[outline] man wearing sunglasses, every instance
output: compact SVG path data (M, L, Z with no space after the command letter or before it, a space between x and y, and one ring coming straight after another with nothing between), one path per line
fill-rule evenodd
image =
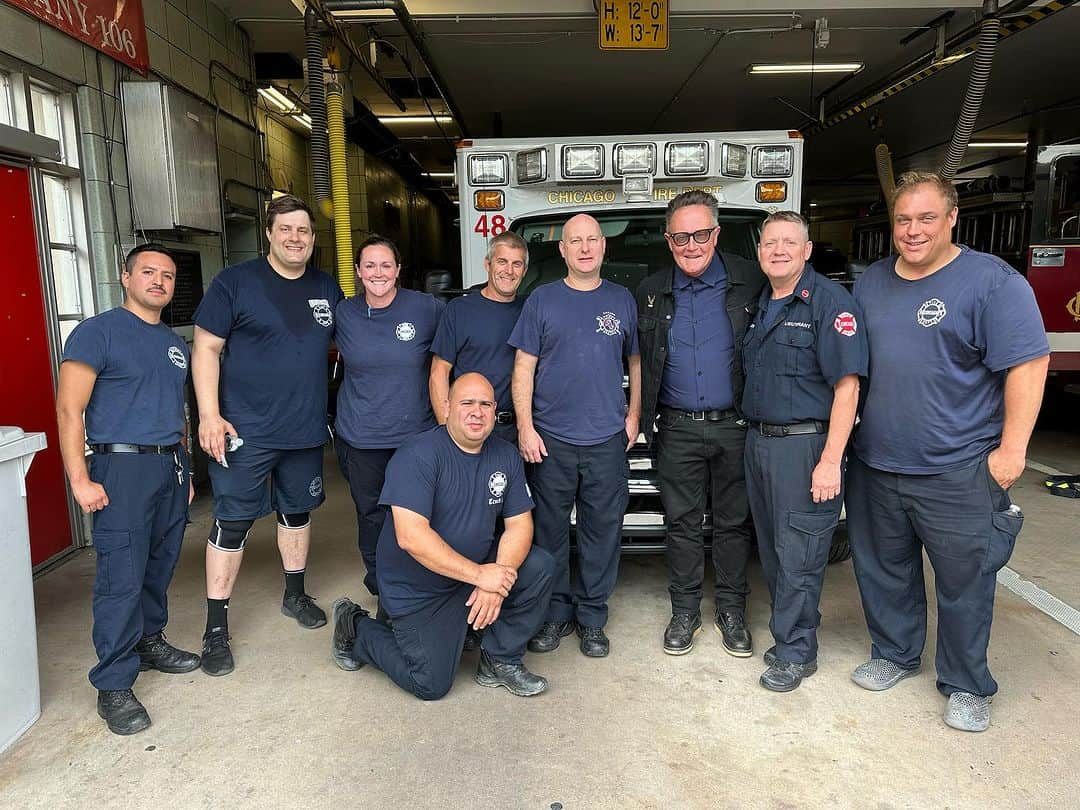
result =
M740 658L752 656L752 638L746 621L747 565L750 549L747 500L743 467L745 428L737 410L743 387L740 347L765 279L756 263L718 249L718 203L711 194L689 190L672 199L666 210L666 237L674 265L647 276L636 292L642 360L642 430L651 443L655 431L660 493L667 521L667 558L672 617L664 633L664 651L674 656L688 653L701 626L700 609L704 571L704 512L711 493L713 563L715 570L715 624L727 653Z

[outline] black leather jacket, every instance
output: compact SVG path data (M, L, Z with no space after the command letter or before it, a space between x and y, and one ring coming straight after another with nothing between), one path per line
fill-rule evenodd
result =
M658 404L658 396L667 352L669 331L674 314L673 275L677 268L673 266L647 276L639 286L636 294L642 381L642 400L641 429L651 443ZM731 323L734 335L734 354L732 386L736 410L740 409L744 380L741 356L744 335L756 312L758 299L766 280L758 264L737 255L719 251L727 273L726 301L725 308Z

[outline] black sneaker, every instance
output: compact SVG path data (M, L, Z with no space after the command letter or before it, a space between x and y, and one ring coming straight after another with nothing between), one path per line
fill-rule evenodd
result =
M353 658L352 651L356 635L356 623L359 618L370 616L370 613L344 596L332 603L333 630L331 648L332 658L340 669L347 671L356 671L362 667L364 663Z
M478 684L489 687L504 687L514 695L528 697L540 694L548 688L547 679L532 673L521 663L516 664L492 660L486 651L481 650L475 679Z
M744 611L718 608L715 617L715 628L721 633L724 648L731 655L737 657L749 657L753 654L751 633L746 623Z
M467 630L464 642L463 650L470 652L481 648L483 636L483 631L474 630L470 625Z
M664 633L663 642L664 652L671 655L682 655L692 651L694 638L701 628L700 614L694 613L674 613Z
M152 724L148 714L143 706L134 695L131 689L123 690L98 690L97 711L100 717L105 720L110 731L118 735L131 735L144 730Z
M812 675L818 670L816 660L802 664L784 661L776 659L760 677L759 682L766 689L776 692L790 692L797 688L803 679Z
M558 648L562 638L574 632L574 622L544 622L538 631L528 643L528 649L533 652L540 653L549 652Z
M135 652L140 656L140 671L155 670L165 673L174 674L186 673L197 669L200 664L200 658L197 654L181 650L168 643L163 632L144 637L135 645Z
M282 614L295 619L303 628L314 629L327 625L326 613L314 603L314 598L305 593L295 595L285 594L281 609Z
M234 668L234 662L229 643L230 638L228 632L225 628L217 627L207 631L203 638L203 646L201 660L201 670L210 676L221 676L231 673Z
M575 629L580 639L580 650L586 657L605 657L609 654L610 643L601 626L583 625L579 623Z

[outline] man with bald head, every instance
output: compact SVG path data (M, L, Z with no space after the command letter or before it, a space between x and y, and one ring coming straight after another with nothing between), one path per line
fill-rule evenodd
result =
M410 439L398 449L388 465L380 503L390 508L392 519L384 523L377 547L380 604L393 620L389 623L370 618L368 612L344 597L334 602L332 656L340 668L351 672L371 663L405 690L424 700L440 699L450 690L463 649L467 625L485 632L475 681L484 686L504 687L517 696L533 696L547 689L547 680L530 672L521 661L528 641L541 624L551 592L553 561L548 553L532 546L532 505L521 460L512 444L490 435L496 422L493 386L479 373L465 373L454 382L442 407L446 423ZM501 516L506 526L497 542L494 536L496 519Z
M557 649L561 638L577 630L581 651L588 657L604 657L610 650L604 629L608 616L607 603L616 581L623 514L628 501L628 450L638 437L641 381L634 298L627 289L599 276L606 243L599 222L586 214L567 220L558 246L569 271L564 279L539 287L529 297L508 343L517 350L511 382L521 456L530 463L529 481L536 504L536 544L552 554L556 564L551 600L544 624L528 646L534 653ZM579 567L571 583L569 563L569 529L571 513L576 504ZM628 368L630 403L623 392L624 362Z

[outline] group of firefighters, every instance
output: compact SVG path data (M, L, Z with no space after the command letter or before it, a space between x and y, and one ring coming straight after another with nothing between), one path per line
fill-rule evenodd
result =
M274 511L285 582L281 611L306 628L322 627L328 618L304 588L312 513L324 500L322 462L326 431L326 357L332 339L343 357L344 377L337 399L334 448L355 504L366 589L378 599L375 616L344 596L332 604L332 658L345 671L372 665L420 699L437 699L449 691L464 649L480 649L475 681L523 696L541 694L549 684L523 664L524 654L549 652L574 633L585 656L608 656L608 602L615 588L629 473L627 452L641 433L655 445L659 488L665 514L671 617L663 633L664 653L688 654L700 629L706 547L712 543L716 628L729 655L749 658L754 650L746 612L752 522L772 610L762 687L787 693L817 671L818 608L831 540L845 502L855 571L873 647L851 680L877 692L919 672L927 628L922 549L934 569L938 612L937 687L948 698L943 720L955 729L983 731L996 685L986 664L997 571L1007 562L1023 519L1007 491L1022 472L1045 381L1049 349L1030 287L1005 261L952 243L958 205L954 188L932 173L901 176L891 203L895 254L866 269L851 292L812 270L808 223L795 211L772 212L762 225L756 263L718 249L718 201L704 191L685 191L667 205L665 236L673 260L631 291L600 276L606 242L599 222L584 213L566 221L559 244L567 275L517 298L529 261L527 243L510 231L492 238L485 260L487 286L448 303L397 285L402 260L393 242L374 235L355 254L360 293L346 299L332 277L310 266L315 218L303 200L281 196L267 208L269 255L223 270L211 283L196 313L193 350L160 321L175 287L176 267L165 246L144 243L129 252L122 273L124 304L81 323L65 344L58 398L61 449L74 497L92 518L97 570L92 603L98 712L115 734L141 732L151 719L131 690L139 671L229 673L234 669L227 609L252 523ZM206 550L207 618L201 655L180 650L165 640L168 591L194 493L185 445L184 389L189 363L199 408L199 443L209 457L215 516ZM576 509L576 561L571 565L569 525Z

